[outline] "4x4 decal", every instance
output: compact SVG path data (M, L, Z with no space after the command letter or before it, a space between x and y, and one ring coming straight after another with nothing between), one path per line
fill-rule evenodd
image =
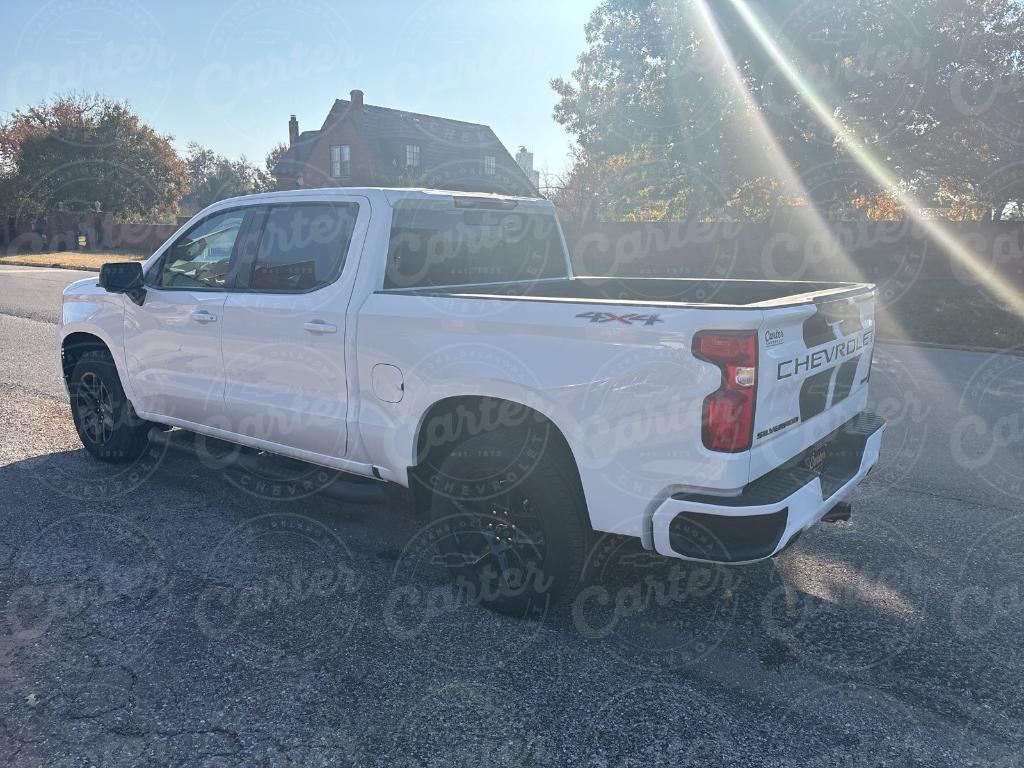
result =
M592 323L599 323L618 322L627 325L631 325L634 323L642 323L648 327L660 322L665 322L656 314L643 314L630 313L619 315L608 312L601 312L593 311L579 314L575 317L588 319Z

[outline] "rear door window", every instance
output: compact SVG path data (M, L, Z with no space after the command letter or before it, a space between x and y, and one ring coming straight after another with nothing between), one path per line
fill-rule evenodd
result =
M246 286L251 290L271 292L308 292L328 285L336 280L341 272L351 241L359 206L356 202L339 203L302 203L270 207L267 215Z
M474 284L566 277L568 273L563 246L555 217L550 214L495 208L469 208L415 201L396 205L393 214L384 287L393 289Z

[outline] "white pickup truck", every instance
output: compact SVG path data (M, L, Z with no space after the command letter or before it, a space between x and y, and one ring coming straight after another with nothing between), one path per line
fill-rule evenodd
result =
M153 425L177 427L256 449L411 488L418 508L433 521L447 521L437 546L456 578L478 586L481 603L510 612L562 597L577 586L595 531L630 535L665 557L742 564L775 555L821 518L848 516L846 498L877 461L884 422L865 411L874 337L874 287L866 284L590 277L575 276L552 204L542 200L424 190L337 188L270 193L221 201L191 219L143 264L105 264L99 278L74 282L64 293L59 347L76 427L87 450L105 462L131 462L144 453Z

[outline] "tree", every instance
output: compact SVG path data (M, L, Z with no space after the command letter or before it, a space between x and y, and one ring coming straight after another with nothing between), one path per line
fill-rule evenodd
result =
M873 0L845 0L812 18L793 23L803 5L783 16L772 7L776 22L805 63L810 62L810 76L846 128L900 181L894 189L885 189L864 169L859 180L850 178L840 193L870 203L861 207L881 218L903 214L892 193L909 192L924 202L952 203L950 216L960 209L999 211L1023 192L1020 174L1013 171L1024 157L1024 135L1019 131L1024 112L1024 7L1016 0L910 0L900 3L878 3ZM841 146L837 148L837 158L844 159ZM800 97L791 91L791 101Z
M271 190L275 184L268 165L280 155L282 145L273 148L266 158L267 167L259 168L249 163L244 155L234 161L192 141L188 147L186 162L188 177L188 192L182 200L182 208L189 213L194 213L215 202L227 198Z
M579 202L578 219L583 222L601 218L636 221L722 218L726 211L729 195L697 165L689 165L669 147L639 145L632 150L610 156L591 168L577 167L576 178L587 181L586 197Z
M791 0L755 4L769 35L795 64L804 82L795 86L730 3L705 3L729 51L724 56L695 0L604 0L586 24L587 45L570 77L551 83L560 97L554 115L575 137L579 150L573 176L599 180L592 184L595 216L716 216L722 198L730 215L763 216L773 204L794 199L781 168L790 168L804 183L803 198L834 215L853 215L857 210L879 216L902 214L899 205L886 204L908 191L924 201L956 198L962 208L1001 211L1024 194L1024 6L1016 0L909 0L899 3L853 0L819 3ZM888 185L854 156L814 106L815 101L885 167L896 183ZM618 188L624 182L635 201L624 200Z
M907 156L915 162L918 176L952 202L950 215L964 218L987 217L1000 218L1008 203L1024 201L1024 6L1016 0L949 0L947 12L933 25L932 36L937 64L934 78L928 85L926 101L930 108L920 130L909 132Z
M125 217L172 216L186 184L185 166L172 147L171 138L144 124L128 105L96 95L71 94L14 113L0 124L0 205L10 212L32 213L54 209L61 204L69 210L87 210L98 200L104 210Z
M554 117L575 135L580 151L574 175L595 178L592 188L598 197L590 215L609 215L600 201L601 192L618 198L623 180L637 202L637 210L669 216L709 211L708 205L695 205L694 200L721 203L723 189L738 187L743 172L738 157L742 147L752 140L741 96L722 87L723 66L696 25L692 4L657 1L607 0L594 11L586 26L587 49L580 55L571 80L556 79L551 84L560 97ZM587 171L579 166L580 158L592 166Z
M273 191L276 187L276 180L273 174L274 169L280 159L288 151L288 146L281 141L269 150L265 158L264 168L259 170L260 182L260 191Z

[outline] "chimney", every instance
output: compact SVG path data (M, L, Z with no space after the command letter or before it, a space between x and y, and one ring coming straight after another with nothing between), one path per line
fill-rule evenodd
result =
M294 113L290 118L288 126L289 128L289 144L293 145L297 142L299 135L298 121Z
M361 112L363 108L363 102L364 94L362 90L355 89L350 92L350 100L352 111Z

